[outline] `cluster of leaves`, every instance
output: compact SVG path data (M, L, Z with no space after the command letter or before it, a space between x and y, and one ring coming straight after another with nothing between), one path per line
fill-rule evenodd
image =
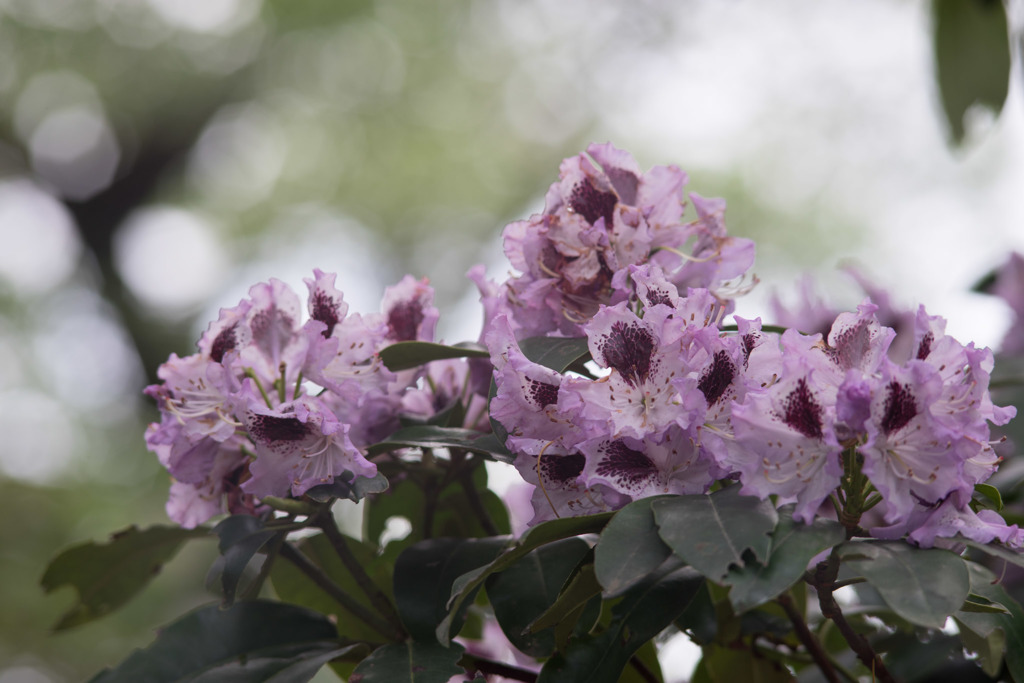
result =
M869 674L880 680L925 680L934 670L960 667L981 676L1024 680L1024 610L985 565L1024 567L1024 557L1004 548L963 542L966 552L916 548L904 542L860 538L838 523L821 518L809 526L793 520L792 509L738 494L738 486L722 486L708 495L662 496L638 500L615 512L548 521L512 539L506 505L487 487L486 460L509 461L498 437L459 429L462 408L450 405L424 424L407 425L370 451L395 456L379 459L382 475L368 485L342 482L314 489L301 499L264 499L274 514L229 516L211 529L164 527L125 530L106 544L89 543L66 551L53 561L42 580L47 592L69 584L78 592L78 602L55 627L63 630L105 615L131 599L188 540L217 538L220 600L162 628L152 645L97 675L92 681L304 681L326 665L342 678L359 683L404 681L443 683L460 674L528 681L598 683L664 681L656 646L663 634L681 630L703 650L693 681L855 680ZM479 348L407 342L390 347L381 355L393 370L447 357L482 356ZM555 338L530 340L522 345L532 359L562 372L587 360L585 343ZM342 534L331 508L341 498L365 501L362 539ZM528 662L513 664L493 658L483 633L493 622ZM387 540L388 519L408 519L412 531L402 539ZM999 491L988 486L977 497L999 507ZM849 585L857 598L839 601L835 592ZM947 633L951 618L958 634Z

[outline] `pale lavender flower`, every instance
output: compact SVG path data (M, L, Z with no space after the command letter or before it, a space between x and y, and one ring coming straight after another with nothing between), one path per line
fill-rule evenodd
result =
M631 499L602 485L589 486L584 483L581 477L587 458L577 450L562 449L557 444L540 440L531 442L522 439L519 444L518 454L514 464L526 482L535 486L531 499L535 516L528 522L532 526L555 518L580 516L620 508Z
M673 426L659 439L648 437L641 439L623 437L616 439L600 437L583 442L579 447L586 457L582 478L591 487L601 484L633 500L654 495L703 493L707 491L717 471L708 457L703 455L696 441L694 431Z
M349 438L350 425L341 423L326 404L320 398L303 396L270 410L247 381L242 389L248 396L249 408L245 416L246 429L256 448L256 460L250 464L251 479L242 484L243 490L256 496L300 496L312 487L334 481L334 477L347 471L359 476L374 477L377 467L366 459Z
M702 402L695 391L697 379L689 378L690 388L680 389L676 380L682 374L678 358L684 322L672 316L672 310L666 306L652 306L641 319L623 304L603 308L585 327L592 357L599 366L611 369L610 374L598 381L569 378L562 385L563 405L570 410L578 409L583 418L592 423L596 432L614 438L625 436L641 439L650 434L659 435L674 423L686 428L701 416Z
M408 341L433 341L435 328L439 317L439 310L433 305L434 291L426 278L418 280L407 274L399 283L386 289L382 302L382 312L386 320L388 329L387 338L389 342Z
M736 448L727 452L722 464L739 473L744 493L766 498L770 495L797 502L795 517L806 523L812 521L819 506L839 485L843 469L838 457L841 449L833 434L835 390L829 383L818 380L821 374L804 355L791 355L783 360L779 381L764 390L748 392L742 402L733 403L731 416Z

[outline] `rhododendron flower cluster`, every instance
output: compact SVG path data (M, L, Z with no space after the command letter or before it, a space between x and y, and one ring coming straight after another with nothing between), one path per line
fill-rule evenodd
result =
M762 331L760 320L738 318L728 331L721 323L732 307L722 280L742 276L752 261L752 244L725 235L724 202L691 195L699 220L683 225L681 190L686 178L675 168L659 168L641 176L631 157L606 145L587 148L600 169L583 156L563 162L561 182L551 186L545 213L505 229L506 252L522 273L501 286L507 300L489 303L505 313L494 318L485 339L492 355L497 390L490 414L508 430L507 443L524 478L535 485L535 521L619 508L629 501L653 495L707 491L715 481L738 479L744 493L796 503L796 518L809 523L822 511L854 527L863 517L870 534L885 538L907 536L912 542L929 547L938 538L959 534L978 541L1022 545L1024 534L991 510L974 511L970 505L974 487L992 475L999 459L992 450L989 424L1005 425L1016 409L994 407L987 393L993 354L944 335L944 321L920 309L913 320L901 320L901 337L878 321L879 306L866 299L856 313L842 313L830 321L827 337L788 330L781 335ZM599 378L557 373L526 359L516 340L537 334L585 334ZM700 234L691 254L678 249L696 232ZM864 285L889 309L885 293Z
M335 288L335 275L315 270L313 279L306 279L308 318L303 322L299 296L278 279L254 286L238 306L223 310L199 341L199 352L185 358L171 357L157 372L163 382L146 390L157 402L163 420L147 429L146 442L174 478L167 507L169 517L187 527L194 526L221 512L252 512L264 496L300 496L316 486L377 474L376 466L365 457L364 448L397 429L399 412L417 412L417 404L432 402L417 385L418 373L391 373L376 356L382 347L400 341L432 341L438 316L429 284L408 276L385 293L380 314L350 314L341 292Z
M673 165L642 172L631 155L605 143L562 162L559 181L549 188L543 213L505 227L505 251L517 272L502 283L489 282L479 266L469 273L480 290L486 320L481 338L491 357L482 381L471 381L466 360L435 361L418 370L389 371L377 354L395 341L432 341L438 315L427 283L408 276L385 294L380 314L351 315L331 273L313 272L303 323L299 297L280 281L257 284L237 307L224 309L200 340L197 355L171 358L158 372L163 382L146 390L159 404L163 419L147 432L147 442L174 478L167 512L184 526L193 526L220 512L254 512L265 497L302 496L319 486L378 474L366 450L398 429L401 415L433 416L457 398L465 409L466 427L483 432L495 423L523 478L533 486L534 522L620 508L631 501L661 494L700 494L722 485L737 485L742 493L795 506L795 518L808 524L821 515L839 519L851 534L903 539L925 547L958 534L981 543L1024 544L1024 534L993 511L972 506L974 491L998 466L989 426L1008 423L1016 409L994 406L988 392L993 353L946 336L944 321L920 308L915 314L895 312L885 292L864 283L868 296L856 311L836 314L819 304L777 314L790 329L764 328L760 320L733 316L734 297L751 285L754 244L726 233L724 201L688 194L696 218L684 221L686 175ZM537 336L585 338L591 362L561 372L529 359L520 342Z

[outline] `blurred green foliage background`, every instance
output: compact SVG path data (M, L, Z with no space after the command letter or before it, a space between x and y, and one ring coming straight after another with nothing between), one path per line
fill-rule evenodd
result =
M143 429L156 414L139 393L169 353L187 354L219 306L234 306L251 284L276 275L296 286L316 267L335 272L354 310L374 310L384 287L408 272L429 276L436 287L447 341L475 337L476 299L463 275L472 263L488 262L492 278L506 275L498 240L502 225L537 210L562 158L577 153L590 141L610 140L635 154L643 167L676 162L689 172L696 191L728 198L730 231L759 240L758 274L789 292L797 270L816 269L823 291L856 303L859 294L831 273L840 256L856 255L909 306L922 300L981 343L995 344L1008 318L998 304L958 293L1024 241L1019 187L1024 187L1024 129L1017 75L1003 117L971 110L952 132L967 142L951 153L931 58L932 22L929 3L778 4L591 0L0 0L0 518L0 683L79 681L150 641L154 627L212 597L202 587L215 545L194 543L131 606L90 626L50 636L49 629L72 601L71 592L45 597L37 585L46 563L58 550L133 525L162 524L168 478L142 444ZM740 312L766 314L770 288L762 288ZM1011 34L1020 23L1020 6L1010 2Z

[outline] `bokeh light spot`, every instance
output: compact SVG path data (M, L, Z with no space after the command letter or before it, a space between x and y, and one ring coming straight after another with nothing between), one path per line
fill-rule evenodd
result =
M49 290L65 280L75 268L81 251L81 244L71 216L63 205L29 181L23 180L0 182L0 244L5 245L0 251L0 280L6 280L16 290L25 294L36 294Z
M130 216L117 232L114 245L115 264L125 283L144 306L153 307L152 313L169 317L184 315L211 295L221 283L229 267L229 260L210 222L199 214L182 209L165 206L141 209Z

